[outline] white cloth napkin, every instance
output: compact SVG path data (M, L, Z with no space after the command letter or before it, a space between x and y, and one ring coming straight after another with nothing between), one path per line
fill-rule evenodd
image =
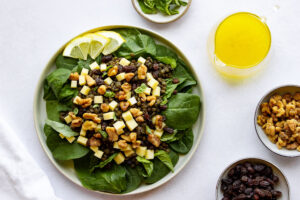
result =
M27 151L19 139L11 129L5 123L1 118L0 120L0 199L5 200L58 200L54 193L53 189L47 177L43 171L39 167Z

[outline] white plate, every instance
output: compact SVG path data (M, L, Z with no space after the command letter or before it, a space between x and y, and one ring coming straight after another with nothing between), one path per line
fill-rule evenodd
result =
M230 170L231 169L237 165L241 163L249 162L252 163L259 163L264 164L272 168L273 170L274 175L278 176L279 180L279 183L275 185L275 190L280 190L278 191L282 192L282 197L277 200L288 200L290 199L290 195L289 186L288 182L285 176L278 167L271 163L262 159L256 158L246 158L235 162L231 164L223 171L218 180L216 188L216 200L221 200L223 197L223 193L221 190L221 182L223 178L227 177L227 175Z
M156 14L145 14L141 9L139 5L138 0L132 0L132 3L135 9L138 13L140 15L146 19L152 22L161 24L168 23L175 21L182 17L188 10L191 4L192 0L183 0L189 3L185 6L181 6L178 11L179 11L179 13L174 15L170 15L170 16L162 14L163 13L159 12Z
M178 162L174 169L174 173L170 173L162 179L155 183L150 185L146 185L144 184L135 190L129 193L125 194L113 194L104 192L96 191L95 192L106 194L117 195L121 196L142 193L153 189L167 182L181 171L191 158L195 152L200 142L200 140L203 134L203 130L205 117L205 104L203 96L203 91L201 87L200 82L195 72L190 63L182 52L173 44L160 35L149 30L144 29L136 27L123 25L116 25L112 26L106 26L93 29L79 35L87 33L94 32L102 30L107 30L117 28L136 28L145 33L152 36L156 41L161 43L165 45L174 50L181 59L185 62L198 83L193 92L194 93L200 96L202 104L200 113L197 121L193 127L194 139L194 143L189 153L180 157ZM80 182L75 173L73 166L73 161L64 162L60 162L54 159L51 152L48 148L45 141L45 136L43 130L44 123L47 117L46 113L45 102L43 99L43 84L46 77L49 73L55 69L55 60L58 55L62 52L65 46L69 42L66 42L63 46L54 53L43 71L41 75L35 92L34 101L34 119L36 131L40 142L46 154L57 169L65 176L70 180L76 184L82 186L81 182Z
M300 87L295 85L285 85L287 86L282 86L274 89L270 91L264 96L262 98L259 102L256 108L254 119L254 123L256 131L257 134L262 143L270 150L275 153L282 156L289 157L296 157L300 156L300 152L296 150L288 150L284 148L280 149L277 148L276 144L272 143L267 136L262 128L262 127L257 124L257 116L261 114L260 107L261 104L269 101L270 97L276 94L282 95L288 93L294 94L296 92L300 92Z

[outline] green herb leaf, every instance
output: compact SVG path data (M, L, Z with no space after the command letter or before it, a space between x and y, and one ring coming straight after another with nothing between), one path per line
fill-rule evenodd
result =
M107 92L103 95L106 97L113 98L115 95L115 93L111 91L105 91Z
M192 147L193 143L194 137L192 130L193 129L188 129L184 131L183 132L182 137L178 140L174 142L169 143L169 146L175 151L179 153L184 154L188 153Z
M146 125L146 133L148 134L152 134L152 131L148 125Z
M177 90L180 92L186 88L186 87L196 85L197 83L196 81L191 74L187 69L187 67L183 61L182 60L178 60L177 66L173 73L173 76L179 79L180 78L185 78L185 81L181 84L178 86Z
M166 79L166 91L163 97L163 102L162 100L161 105L163 105L167 104L168 100L172 95L174 91L177 87L179 85L185 81L185 78L178 78L179 82L180 83L174 84L173 83L173 79Z
M103 79L107 74L107 72L103 72L102 77Z
M104 131L101 130L99 131L103 138L106 138L104 139L108 138L108 134Z
M118 153L115 153L113 154L105 160L101 162L97 165L96 165L90 169L90 173L92 173L96 168L100 168L101 169L107 165L108 163L112 162L112 160L116 157Z
M93 104L93 108L95 108L99 107L99 104L95 104L94 106Z
M50 126L56 131L59 133L63 134L66 137L70 137L79 135L78 133L73 131L70 127L64 124L54 121L52 121L48 119L46 119L46 124Z
M73 112L76 116L77 115L79 111L77 107L76 106L73 110Z
M162 150L158 150L155 154L155 157L159 158L159 160L165 164L172 172L174 172L174 168L171 160L170 157L167 152L166 152Z
M182 130L192 127L193 124L197 121L199 113L200 113L200 106L201 104L199 96L192 94L182 93L178 93L178 94L172 97L169 101L167 110L162 113L166 116L166 125L175 129Z
M147 173L147 176L150 177L153 171L153 163L151 161L139 156L136 157L136 158L138 162L142 163Z
M147 85L143 83L141 85L135 89L135 93L139 94L142 93L147 89Z
M113 65L111 65L107 67L106 70L107 71L113 67Z
M140 6L142 11L146 14L156 14L157 12L155 8L154 7L152 8L148 7L145 3L144 0L138 0L139 6Z

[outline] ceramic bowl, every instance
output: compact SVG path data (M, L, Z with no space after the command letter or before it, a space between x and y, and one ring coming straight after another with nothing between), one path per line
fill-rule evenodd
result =
M258 103L256 109L254 119L254 124L257 135L262 143L270 150L275 153L282 156L289 157L296 157L300 156L300 152L296 150L288 150L284 148L280 149L277 148L276 144L272 143L268 138L261 126L260 127L257 123L257 116L261 114L260 107L261 104L269 101L270 97L276 94L285 95L283 94L289 93L293 94L297 92L300 92L300 86L294 85L288 85L284 86L281 86L274 89L270 91L265 95L262 98Z
M177 20L183 16L188 10L191 4L192 0L185 0L188 4L185 6L181 6L179 9L179 13L174 15L167 16L159 12L156 14L145 14L141 9L139 5L138 0L132 0L132 4L135 9L138 13L140 15L146 19L152 22L162 24L173 22Z
M194 142L193 146L190 151L187 155L181 156L177 164L174 169L174 173L170 173L162 179L155 183L150 185L142 185L138 188L130 193L124 194L114 194L103 192L97 191L98 193L123 196L125 195L136 194L148 191L158 187L163 184L167 182L179 173L189 161L196 150L200 142L201 138L203 134L203 130L205 117L205 105L203 93L200 82L191 64L183 53L172 43L166 39L162 36L152 31L137 27L122 25L113 25L111 26L106 26L93 29L86 32L78 35L82 35L87 33L94 32L102 30L110 30L118 28L137 28L142 32L147 34L153 37L156 41L165 45L174 50L177 54L186 64L198 83L193 92L194 93L200 96L202 102L201 109L198 120L193 126L194 138ZM80 182L75 173L73 166L73 161L65 162L60 162L54 159L51 152L48 148L46 144L46 139L44 134L43 129L44 124L47 117L46 113L45 102L43 99L43 84L46 77L49 73L55 69L55 60L58 55L62 52L65 46L69 41L66 41L52 56L51 54L49 61L45 67L39 79L36 89L34 99L34 119L37 135L42 146L46 154L55 167L66 177L77 185L82 186L81 182Z
M223 171L218 180L216 188L216 200L222 200L223 196L223 194L221 190L221 185L222 179L227 177L228 172L234 167L239 164L247 162L254 163L259 163L264 164L272 168L273 170L274 175L278 176L279 180L279 183L275 186L275 190L278 190L282 192L282 197L277 200L288 200L290 199L290 195L289 186L287 179L280 169L278 167L271 163L265 160L258 158L246 158L237 161L231 164Z

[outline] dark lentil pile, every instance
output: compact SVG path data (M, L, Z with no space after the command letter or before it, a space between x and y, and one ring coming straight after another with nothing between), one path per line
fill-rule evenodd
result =
M132 97L136 97L137 103L129 108L139 108L143 113L144 122L138 122L138 127L131 131L126 127L124 129L124 134L128 136L130 132L136 132L137 134L137 140L141 140L141 146L145 146L149 149L161 149L169 152L169 148L167 143L161 142L159 147L156 147L151 143L147 139L146 126L150 127L152 129L156 129L152 122L152 117L162 113L162 111L167 109L167 105L160 105L163 96L166 91L166 79L172 77L173 70L171 66L159 62L149 57L146 58L146 62L144 64L152 75L159 83L158 85L161 89L161 95L157 98L155 103L153 106L149 106L147 101L143 102L139 96L133 91L142 84L147 83L146 79L138 79L137 71L142 64L132 59L130 65L126 66L119 65L120 59L111 55L107 55L102 57L101 63L106 63L107 67L112 66L118 66L118 74L123 72L128 73L134 73L134 77L130 80ZM82 98L93 98L99 95L97 91L100 85L105 85L104 81L107 77L106 72L102 72L98 70L90 70L89 75L96 81L96 85L91 87L90 93L86 96L80 93L82 86L78 86L78 96ZM96 113L101 119L101 128L104 132L107 126L111 126L112 127L116 120L103 121L103 113L99 105L92 105L86 108L82 108L81 106L74 104L73 109L78 109L77 117L83 117L83 113ZM99 147L104 153L101 159L103 161L116 152L120 150L112 148L114 143L102 137L98 139L102 142ZM127 82L126 80L118 81L115 76L111 76L113 83L109 85L106 85L107 88L106 92L114 92L115 94L123 89L121 87L123 83ZM114 110L117 120L121 120L123 112L120 107L120 101L116 98L103 96L103 103L109 104L112 100L118 102L118 106ZM130 157L126 157L125 164L135 167L138 163L135 155ZM96 133L93 131L87 131L86 137L89 138L94 137ZM166 126L162 129L167 133L173 133L173 129ZM64 117L68 116L68 112L61 112L61 119L64 123ZM72 128L75 132L80 132L80 128ZM178 82L178 79L173 79L174 83ZM164 115L162 120L165 120Z
M272 168L266 165L257 163L253 163L245 162L245 163L237 165L228 172L227 177L222 179L221 187L222 193L223 191L224 196L221 200L275 200L282 196L281 192L274 189L275 185L279 182L279 178L274 174Z

